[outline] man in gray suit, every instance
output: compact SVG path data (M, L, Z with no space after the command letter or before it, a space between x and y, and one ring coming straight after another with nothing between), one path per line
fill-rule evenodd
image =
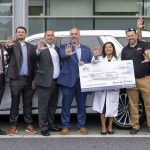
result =
M32 103L33 90L32 83L36 69L36 53L35 49L33 45L25 41L26 34L27 32L25 27L19 26L16 30L16 40L15 40L11 37L10 37L6 40L5 47L8 53L10 58L7 73L7 77L11 78L10 79L10 84L12 103L11 101L10 116L10 123L9 134L11 135L15 135L17 131L17 122L19 114L19 110L20 98L22 94L23 107L24 119L27 125L24 131L34 134L38 132L34 129L32 124L33 122L31 113Z
M60 71L59 51L58 47L54 45L54 32L52 29L48 29L45 33L44 38L44 40L40 42L40 43L37 47L38 63L38 67L35 78L35 82L37 89L38 99L39 119L39 123L41 134L41 135L46 136L50 136L49 130L57 131L60 131L60 129L55 126L54 123L54 117L57 106L58 100L58 86L56 82Z

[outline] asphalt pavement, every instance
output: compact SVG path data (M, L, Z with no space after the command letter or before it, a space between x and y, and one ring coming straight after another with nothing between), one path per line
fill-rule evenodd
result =
M60 135L60 132L51 132L51 136L49 137L44 137L40 135L40 131L38 134L34 135L24 132L25 126L24 122L23 117L19 117L18 131L17 135L13 136L6 135L4 136L0 135L0 150L149 150L150 148L150 134L147 130L146 123L142 124L140 132L136 135L131 135L129 134L129 130L122 130L115 127L114 128L115 134L111 135L101 135L100 132L100 126L99 115L97 114L88 114L87 117L87 123L89 130L89 134L87 135L81 135L76 127L76 115L72 115L71 118L71 130L69 135L65 136ZM0 128L5 130L6 131L7 131L9 126L8 122L9 120L9 116L0 116ZM56 115L56 120L57 126L61 127L60 120L60 115ZM38 117L34 115L34 126L38 128Z

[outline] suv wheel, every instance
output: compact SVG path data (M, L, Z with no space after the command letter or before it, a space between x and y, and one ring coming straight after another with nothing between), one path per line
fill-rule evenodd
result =
M131 128L130 123L130 118L129 103L128 97L126 93L127 92L121 92L120 95L119 100L118 115L118 116L114 118L114 124L118 127L122 129L129 129ZM140 95L139 100L139 107L140 123L142 123L145 119L145 113L143 101Z

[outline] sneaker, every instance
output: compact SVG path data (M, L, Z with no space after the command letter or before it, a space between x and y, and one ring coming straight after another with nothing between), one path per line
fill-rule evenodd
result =
M16 135L17 131L17 130L16 126L11 126L9 129L9 135Z
M25 130L27 133L36 134L37 134L37 130L31 125L28 125Z
M133 128L130 130L130 134L137 134L139 131L139 129Z
M69 129L67 128L63 128L61 131L61 135L68 135L69 133Z
M80 128L80 133L84 135L87 135L88 133L88 129L86 128Z

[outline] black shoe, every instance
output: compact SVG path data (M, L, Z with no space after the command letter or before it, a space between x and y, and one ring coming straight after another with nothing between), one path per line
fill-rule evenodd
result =
M150 127L148 127L148 131L150 134Z
M50 135L49 131L41 131L41 135L46 136L50 136Z
M112 131L108 131L108 134L112 134L110 135L114 134L114 132L112 129Z
M139 129L133 128L130 130L130 134L137 134L139 131Z
M108 133L106 132L102 132L101 130L101 135L106 135Z
M0 129L0 135L6 135L8 134L4 131Z
M56 127L52 127L54 128L50 128L50 131L58 132L62 130L63 129Z

